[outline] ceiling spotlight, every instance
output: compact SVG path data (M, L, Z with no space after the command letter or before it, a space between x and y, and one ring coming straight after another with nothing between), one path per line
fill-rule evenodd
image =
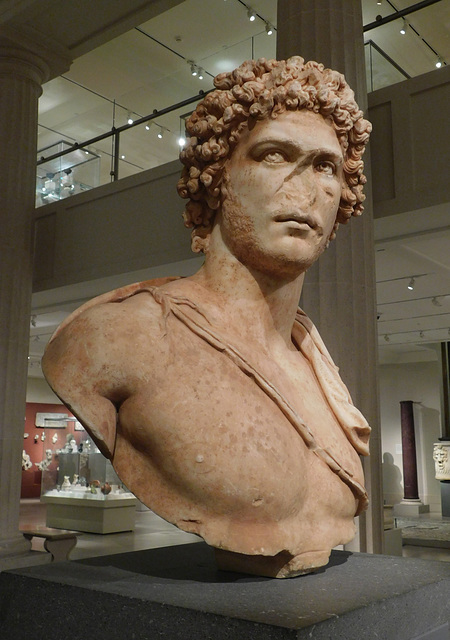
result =
M178 139L178 144L181 148L182 147L185 145L186 141L186 139L182 136L181 135Z
M443 64L442 58L439 57L435 64L436 68L441 68Z
M413 276L410 280L408 285L407 286L408 289L412 291L413 289L414 291L415 279Z
M148 131L150 130L151 124L152 123L149 123L145 125L145 129Z
M377 0L377 5L381 6L380 5L382 4L382 0Z
M157 135L158 138L161 139L163 138L164 132L162 127L160 127L160 130Z
M129 125L133 124L134 120L132 116L132 113L130 112L128 113L127 122Z
M388 334L385 334L384 337L385 342L389 343L390 342L390 338Z
M401 35L405 35L408 27L407 23L405 19L403 19L402 28L401 26L400 33Z
M124 160L125 159L125 155L121 155L121 159Z
M198 71L196 65L192 63L190 66L191 74L194 77L198 75Z
M254 10L250 8L249 7L247 14L249 21L251 22L255 21L256 17L256 14Z
M266 23L265 28L267 35L271 36L273 33L273 27L268 23Z
M203 80L204 76L203 75L203 69L200 67L198 70L198 78L199 80Z
M425 336L425 335L423 331L420 331L419 334L420 338L424 338Z

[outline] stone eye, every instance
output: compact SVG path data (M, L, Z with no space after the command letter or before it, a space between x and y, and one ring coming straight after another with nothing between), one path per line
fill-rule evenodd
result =
M333 162L329 161L320 161L316 166L316 170L323 174L333 176L336 172L336 167Z
M285 155L281 152L277 151L269 151L264 154L262 159L267 162L270 163L281 163L286 161L286 159Z

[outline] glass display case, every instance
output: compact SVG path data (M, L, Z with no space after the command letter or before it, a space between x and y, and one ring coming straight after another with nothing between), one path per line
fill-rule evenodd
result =
M124 487L110 463L88 438L77 446L74 438L68 434L67 442L63 448L51 452L47 459L47 466L42 471L41 501L47 505L46 526L96 533L109 533L134 530L136 506L138 502L134 495Z
M36 207L69 197L93 188L99 185L100 173L100 156L88 148L72 149L72 143L64 140L37 151L37 161L41 162L43 158L49 158L64 151L72 150L64 155L39 164L37 168L36 191Z

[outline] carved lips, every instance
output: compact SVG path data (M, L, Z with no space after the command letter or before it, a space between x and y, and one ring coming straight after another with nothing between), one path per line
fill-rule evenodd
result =
M317 230L319 226L315 220L310 215L303 213L298 213L286 212L277 215L273 218L275 222L289 222L293 223L300 228L304 228L306 226L314 230Z

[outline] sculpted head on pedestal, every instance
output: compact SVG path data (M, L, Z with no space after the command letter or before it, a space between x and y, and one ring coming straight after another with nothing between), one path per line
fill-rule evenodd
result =
M435 443L434 445L433 458L435 462L435 475L436 479L441 480L450 480L450 442L446 443Z
M343 153L341 190L339 206L330 239L334 237L339 223L347 223L351 216L361 215L364 201L363 186L366 181L363 171L362 156L372 128L354 100L354 94L342 74L314 61L305 62L303 58L296 56L284 61L260 59L247 61L234 71L218 75L213 82L217 89L206 96L185 124L190 137L179 157L185 167L177 187L181 197L190 199L185 209L184 218L186 226L192 227L192 247L194 251L205 251L216 214L224 199L224 175L227 163L244 133L252 130L259 121L279 119L281 115L306 110L323 118L332 128ZM310 119L311 128L314 129L314 120Z
M298 307L305 272L327 247L339 224L362 212L364 175L361 157L371 131L342 75L296 56L286 61L250 61L215 79L216 90L204 98L187 122L188 142L180 157L185 167L177 189L189 201L184 214L185 226L192 228L192 249L206 254L201 270L186 278L168 278L133 284L90 301L69 317L52 337L43 360L43 370L50 384L88 431L102 452L110 459L123 483L154 511L183 530L198 534L215 549L219 567L281 578L306 573L326 564L332 548L355 537L354 517L368 506L360 455L368 455L369 425L355 407L314 325Z

